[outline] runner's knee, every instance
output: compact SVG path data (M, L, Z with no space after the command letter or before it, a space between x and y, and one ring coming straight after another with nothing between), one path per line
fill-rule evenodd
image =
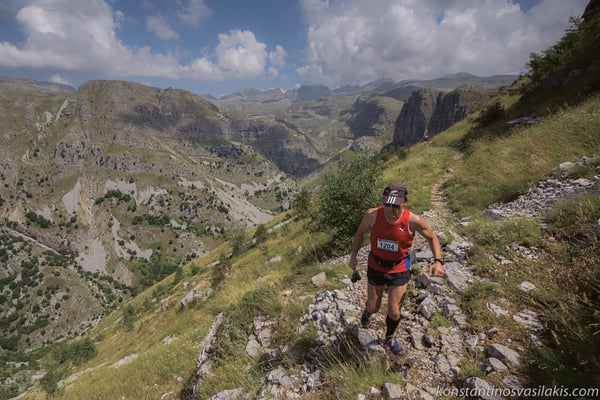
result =
M396 311L398 312L394 311L388 311L388 316L393 320L399 320L401 316L400 310Z
M399 320L401 316L401 309L402 308L391 305L388 305L388 309L387 314L392 320Z

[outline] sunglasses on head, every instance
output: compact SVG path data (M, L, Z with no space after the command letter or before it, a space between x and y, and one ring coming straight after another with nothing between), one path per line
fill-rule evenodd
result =
M400 207L400 205L392 204L386 204L383 206L387 207L391 207L395 209L399 209Z

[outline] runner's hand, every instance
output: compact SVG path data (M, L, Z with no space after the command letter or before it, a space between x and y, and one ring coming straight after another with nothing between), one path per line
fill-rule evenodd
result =
M443 266L439 263L436 262L430 265L428 270L429 274L434 276L441 277L445 275L445 270Z

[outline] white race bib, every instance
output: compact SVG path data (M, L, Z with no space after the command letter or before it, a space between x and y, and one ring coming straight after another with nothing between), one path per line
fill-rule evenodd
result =
M377 248L384 251L398 253L399 251L399 243L395 241L384 239L378 238L377 241Z

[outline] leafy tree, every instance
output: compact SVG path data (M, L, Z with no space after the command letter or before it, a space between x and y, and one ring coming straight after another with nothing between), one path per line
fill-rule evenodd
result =
M531 53L529 62L526 65L528 71L527 75L531 80L531 86L539 85L547 75L558 67L566 65L573 62L577 63L581 60L588 60L597 48L597 39L600 32L600 28L597 23L586 23L580 18L572 18L570 20L571 25L565 32L562 38L552 46L540 53ZM524 87L525 91L529 87Z
M298 213L301 218L307 217L309 215L311 200L311 193L307 189L303 187L293 200L292 206Z
M247 248L247 241L246 234L245 230L241 229L237 229L233 232L232 239L232 255L234 256L242 254Z
M481 126L486 126L504 117L505 113L505 109L498 100L491 105L485 108L473 121L476 125Z
M319 194L318 219L319 228L332 233L333 237L331 244L333 251L348 251L352 241L354 233L367 209L378 204L380 192L380 183L382 175L382 168L371 160L365 155L358 155L351 158L338 162L337 168L333 171L324 175L322 189Z
M52 368L40 379L40 384L43 390L50 396L56 394L58 390L58 383L63 375L56 368Z
M264 224L259 224L256 230L253 238L254 238L257 245L262 243L266 241L268 237L268 233L267 229Z

